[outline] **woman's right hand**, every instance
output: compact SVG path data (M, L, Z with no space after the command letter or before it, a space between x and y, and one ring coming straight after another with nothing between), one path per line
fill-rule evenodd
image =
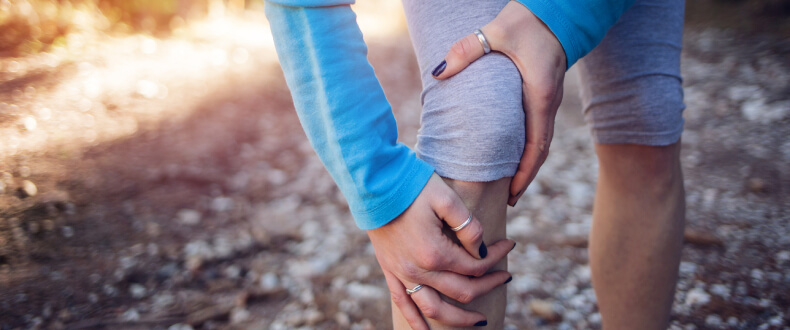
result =
M486 316L480 313L464 310L441 300L439 292L462 303L467 303L503 284L511 277L507 271L486 272L507 255L514 246L516 242L505 239L487 247L483 242L483 227L476 218L455 234L463 246L458 245L443 233L443 221L451 227L457 227L466 221L470 214L460 197L435 174L434 174L410 207L399 216L386 225L368 232L378 260L386 278L392 300L413 329L429 329L423 316L451 326L470 326L479 325L487 321ZM409 296L405 290L414 288L418 283L425 287Z

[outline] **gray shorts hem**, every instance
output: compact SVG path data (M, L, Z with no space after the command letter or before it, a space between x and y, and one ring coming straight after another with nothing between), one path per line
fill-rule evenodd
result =
M441 177L455 180L473 182L491 182L506 177L510 177L514 175L518 167L519 162L511 162L491 164L460 164L455 162L434 158L420 153L419 157L430 165L434 167L436 173Z
M628 132L616 132L592 131L592 134L595 144L631 144L651 146L667 146L675 143L679 141L683 131L682 127L679 129L671 132L663 133Z

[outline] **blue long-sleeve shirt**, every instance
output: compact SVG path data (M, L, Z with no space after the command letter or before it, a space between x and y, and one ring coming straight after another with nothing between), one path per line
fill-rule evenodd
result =
M279 58L301 123L313 147L346 198L357 225L364 230L374 229L386 224L408 208L424 187L433 172L433 167L416 157L415 153L397 140L397 128L390 106L367 58L367 49L356 21L356 16L350 7L354 0L265 0L266 15L269 20ZM598 44L608 30L635 0L519 0L548 25L563 46L569 67Z

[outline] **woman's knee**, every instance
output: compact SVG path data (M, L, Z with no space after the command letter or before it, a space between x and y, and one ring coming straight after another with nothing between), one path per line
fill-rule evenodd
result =
M506 176L512 176L517 166L524 148L525 134L524 115L521 96L521 79L517 69L506 56L498 54L489 54L469 66L466 70L447 80L430 84L423 93L423 105L422 126L418 135L418 150L421 157L436 167L439 175L465 181L490 181Z

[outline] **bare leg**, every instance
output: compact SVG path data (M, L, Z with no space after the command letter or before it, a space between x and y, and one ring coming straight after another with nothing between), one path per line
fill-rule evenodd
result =
M658 147L631 145L597 145L596 149L599 159L599 175L594 208L589 252L591 263L592 278L605 330L633 329L667 329L677 280L685 213L685 199L682 174L679 160L680 142L670 146Z
M457 192L464 201L466 205L482 223L484 230L484 242L491 243L498 241L506 237L505 227L506 223L506 204L508 196L510 177L491 182L470 182L445 179L446 183ZM506 299L506 286L500 286L488 294L479 298L468 304L464 305L453 301L449 298L444 298L465 309L478 311L488 316L488 327L477 327L473 329L502 329L504 325L504 319ZM392 307L394 329L411 329L396 306ZM431 329L450 329L452 328L428 320ZM504 259L492 270L507 270L507 263Z

